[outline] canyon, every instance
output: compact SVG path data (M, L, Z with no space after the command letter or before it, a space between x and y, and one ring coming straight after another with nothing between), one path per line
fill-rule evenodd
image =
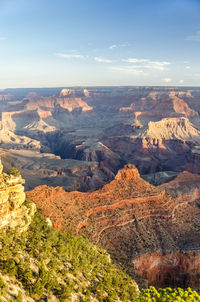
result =
M69 87L45 89L7 89L0 92L0 154L6 173L15 166L26 180L25 187L28 201L36 203L38 210L52 221L53 225L62 231L66 231L75 235L80 234L99 244L108 251L116 264L125 269L143 286L177 286L198 288L200 267L199 268L200 194L200 123L199 113L200 87L133 87Z
M33 89L5 89L0 92L0 154L6 171L15 166L21 171L22 175L27 181L25 185L25 190L32 189L37 185L47 184L54 186L62 186L68 190L76 190L85 191L97 189L114 179L116 172L126 164L130 163L136 165L141 175L146 178L160 181L157 173L162 173L163 183L167 180L168 176L185 171L196 173L200 172L199 153L200 144L199 137L200 126L199 109L200 89L183 87L179 88L163 87L133 87L104 87Z

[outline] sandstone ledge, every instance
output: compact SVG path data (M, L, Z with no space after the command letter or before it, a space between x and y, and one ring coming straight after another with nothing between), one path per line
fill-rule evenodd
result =
M21 175L13 176L15 175L9 175L5 173L2 173L3 167L0 160L0 228L14 228L18 227L21 232L27 229L36 211L36 205L33 203L25 204L25 198L24 187L23 185L25 181L21 178Z

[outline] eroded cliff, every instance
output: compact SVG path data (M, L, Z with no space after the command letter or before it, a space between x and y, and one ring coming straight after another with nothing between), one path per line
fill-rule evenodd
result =
M200 241L200 223L199 225L200 211L199 206L196 200L184 202L179 198L174 198L166 193L162 187L156 187L150 184L141 178L135 166L131 165L126 165L123 169L118 172L114 180L99 190L90 193L72 192L67 192L58 187L54 188L46 186L40 186L27 193L28 199L35 202L38 208L45 216L49 217L55 226L63 231L67 231L76 234L81 234L98 243L109 251L113 259L121 265L127 268L129 272L135 276L135 272L145 280L147 285L170 286L180 285L183 287L191 285L197 288L199 280L198 277L200 269L198 265L191 264L198 262L194 259L199 259Z
M112 180L118 169L128 162L134 164L142 175L163 172L177 173L185 170L195 173L200 173L200 154L199 150L200 144L199 136L200 130L199 107L200 89L196 88L144 87L89 87L85 88L81 87L71 88L61 88L49 89L30 89L23 91L18 94L18 90L1 92L0 113L0 147L7 153L5 157L1 156L5 169L10 165L10 157L15 156L16 166L27 181L26 189L31 189L36 186L48 183L52 186L58 185L70 190L78 189L83 191L96 189L101 187ZM64 171L60 171L60 158L53 168L51 163L53 154L69 160L62 164ZM70 162L78 168L66 172L68 162ZM42 170L35 162L36 157L42 164ZM50 152L49 160L42 160L45 153L47 159ZM79 173L74 172L81 167L83 171ZM31 158L26 150L32 152ZM95 167L92 172L89 166Z
M0 160L0 228L14 228L18 227L19 230L22 231L26 230L31 222L33 216L36 210L36 207L34 203L25 203L24 181L19 173L15 170L10 174L3 173L3 167Z

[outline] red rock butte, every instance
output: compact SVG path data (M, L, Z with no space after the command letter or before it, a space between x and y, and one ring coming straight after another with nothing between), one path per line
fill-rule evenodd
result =
M129 165L125 165L123 169L119 170L115 178L117 180L126 180L124 179L129 180L135 178L140 177L140 175L136 167L134 166L136 165L127 164Z
M167 194L162 187L156 187L150 184L141 178L137 169L134 165L126 165L123 169L119 170L114 180L97 191L82 193L77 191L71 192L66 192L60 187L55 188L46 186L40 186L31 191L27 192L27 200L35 202L39 211L44 215L50 218L54 226L62 230L75 234L80 234L99 244L103 247L108 250L114 260L127 268L130 274L134 274L136 272L146 279L148 285L165 286L188 286L192 284L195 287L199 281L198 276L200 269L200 265L196 265L195 272L192 264L199 256L200 229L199 224L200 210L194 199L193 202L183 201L179 198L176 199ZM188 269L182 264L183 252L190 264ZM145 256L146 261L144 268L142 264Z

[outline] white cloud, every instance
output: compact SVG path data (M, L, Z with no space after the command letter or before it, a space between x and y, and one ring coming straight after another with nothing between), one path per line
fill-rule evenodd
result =
M127 59L123 59L124 62L133 63L142 63L150 61L147 59L139 59L133 58L129 58Z
M109 49L117 48L118 46L114 44L114 45L109 46Z
M162 80L166 83L168 83L172 82L172 79L170 78L165 78Z
M197 31L195 34L187 37L186 40L191 41L195 41L199 42L200 40L200 31Z
M109 70L113 72L123 72L135 74L137 75L138 74L148 75L144 70L140 69L135 66L112 66L114 67L110 67Z
M161 70L165 70L167 66L171 64L170 62L162 61L152 61L148 59L141 59L133 58L130 58L126 59L121 60L128 63L142 64L140 66L140 68L152 69Z
M131 63L131 65L111 67L110 70L114 72L126 72L135 74L139 74L148 75L148 71L151 70L160 70L162 71L167 69L167 66L171 64L170 62L164 61L152 61L148 59L140 58L129 58L125 59L122 59L122 62Z
M109 49L119 48L121 47L125 47L128 45L124 43L125 44L117 44L119 45L115 44L111 45L110 44Z
M0 37L0 41L8 39L5 37Z
M191 69L191 66L186 66L185 69Z
M184 80L179 80L179 83L182 84L184 83Z
M55 56L66 59L83 59L87 57L88 56L84 56L79 54L71 54L59 53L55 53Z
M112 60L99 57L95 57L94 60L101 63L112 63Z
M150 66L152 66L152 68L163 70L165 69L165 66L172 64L170 62L162 61L149 61Z

